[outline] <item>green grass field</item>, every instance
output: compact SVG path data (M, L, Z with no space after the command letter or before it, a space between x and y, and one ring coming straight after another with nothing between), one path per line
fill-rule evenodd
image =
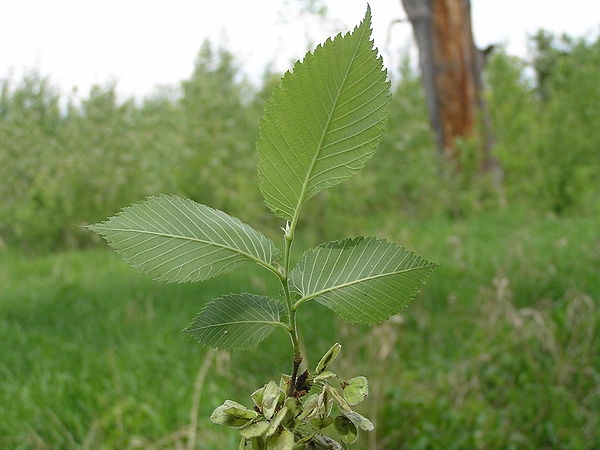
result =
M600 229L597 217L529 218L525 215L500 212L470 218L464 221L394 222L371 220L368 230L403 244L440 264L422 295L399 316L374 328L344 324L319 305L308 305L299 317L306 325L302 334L310 363L337 340L344 346L336 372L368 376L372 391L363 411L376 422L376 432L364 438L359 449L600 449ZM235 449L236 434L212 425L207 417L226 397L244 402L253 389L289 370L289 345L285 334L277 332L255 351L239 353L208 352L181 332L208 299L232 291L272 292L276 287L263 281L259 272L242 270L201 284L165 285L155 283L121 263L115 255L104 249L31 257L3 249L0 258L0 449Z

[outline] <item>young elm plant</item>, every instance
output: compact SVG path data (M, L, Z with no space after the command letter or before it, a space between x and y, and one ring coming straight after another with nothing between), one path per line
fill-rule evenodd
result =
M315 301L331 309L346 321L374 324L396 313L415 297L435 265L403 247L375 237L354 237L323 244L304 252L295 267L291 267L290 256L302 210L306 202L317 193L340 183L360 171L374 153L382 138L390 110L390 84L371 37L371 14L368 6L364 19L352 32L328 40L295 64L292 71L285 74L266 105L257 141L259 186L266 203L275 216L284 220L282 251L267 237L239 219L188 199L162 195L128 207L106 221L89 227L101 235L128 263L158 280L168 282L192 282L205 280L234 270L244 264L255 264L277 279L282 289L278 297L241 293L225 295L208 303L184 331L207 347L231 350L254 348L276 328L281 328L289 335L292 351L291 374L282 376L279 381L270 381L250 395L253 403L250 408L229 399L214 410L211 420L215 423L239 428L241 438L239 449L344 449L357 440L357 429L369 431L374 427L369 420L351 409L368 395L368 385L366 377L341 378L329 369L342 347L335 343L312 371L300 371L302 360L297 313L302 304Z

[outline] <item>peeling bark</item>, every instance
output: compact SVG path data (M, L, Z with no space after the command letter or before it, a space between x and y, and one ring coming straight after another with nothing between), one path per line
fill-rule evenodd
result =
M490 167L491 135L486 124L481 92L482 88L481 73L483 66L483 52L477 49L474 43L471 24L470 0L402 0L403 6L412 25L420 56L420 63L431 125L435 133L438 150L450 161L458 165L459 156L456 144L457 138L478 137L482 145L483 156L482 160L483 170ZM483 126L479 128L478 123L482 119ZM477 136L478 131L483 131L482 136Z

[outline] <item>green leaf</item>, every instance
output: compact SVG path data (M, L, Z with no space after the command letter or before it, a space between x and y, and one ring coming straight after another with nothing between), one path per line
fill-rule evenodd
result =
M230 350L237 350L253 348L268 336L277 326L286 327L280 320L280 316L285 307L279 302L268 297L249 294L231 294L217 299L207 304L184 331L186 333L208 347Z
M371 12L368 8L363 22L350 33L327 41L294 65L293 71L286 73L265 108L257 144L259 159L258 169L261 191L268 206L276 215L295 223L304 203L317 193L341 182L358 172L372 156L382 138L390 110L390 85L381 61L371 39Z
M233 270L244 263L253 262L265 267L272 271L277 270L271 265L280 253L272 241L240 220L225 213L197 203L191 200L173 196L156 196L128 207L118 214L101 223L90 225L90 229L102 235L124 260L136 268L158 280L170 282L184 282L205 280Z
M352 322L375 323L383 320L396 313L413 299L422 287L426 279L437 265L424 259L412 252L382 239L357 237L328 243L306 252L290 275L291 286L302 295L298 304L313 298L328 307L345 319Z

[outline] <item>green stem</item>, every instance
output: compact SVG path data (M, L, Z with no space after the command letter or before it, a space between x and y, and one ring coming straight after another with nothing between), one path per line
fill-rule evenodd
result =
M293 394L299 367L303 359L301 354L296 319L296 310L290 290L289 285L290 260L291 250L294 238L294 226L290 227L288 222L284 231L285 246L284 248L283 275L280 279L283 287L288 314L289 320L289 331L293 349L293 364L289 389L288 396Z

